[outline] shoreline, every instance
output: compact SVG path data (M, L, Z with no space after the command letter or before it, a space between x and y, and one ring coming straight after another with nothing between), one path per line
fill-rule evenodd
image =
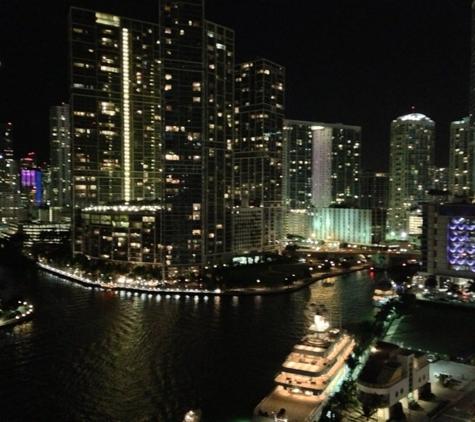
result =
M272 295L282 294L295 292L303 289L321 280L346 274L369 269L371 265L360 265L353 268L324 273L313 276L309 279L298 281L292 285L272 288L254 288L219 290L184 289L162 288L147 288L141 287L113 285L109 284L82 278L56 268L41 263L37 263L38 269L78 284L88 287L97 288L106 291L122 291L135 293L187 295L216 296L249 296Z

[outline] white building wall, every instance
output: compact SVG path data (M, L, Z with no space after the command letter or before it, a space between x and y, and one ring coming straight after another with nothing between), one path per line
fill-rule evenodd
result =
M371 235L372 211L368 210L341 208L320 208L315 214L313 218L313 232L315 235L315 239L327 241L332 240L342 242L365 244L371 244Z
M401 365L402 372L399 379L390 383L384 384L370 384L358 382L358 389L367 394L376 394L380 396L384 396L387 400L387 406L388 408L394 405L411 393L417 390L430 381L429 366L427 359L427 355L420 355L417 358L413 352L409 354L398 354L396 359Z
M409 391L409 382L408 378L402 378L397 382L393 384L389 385L383 385L379 386L376 384L370 387L363 384L358 384L358 389L363 392L369 394L376 394L380 396L385 396L388 400L388 407L392 406L408 395Z
M287 214L285 232L284 234L292 234L307 237L311 237L311 217L306 210L290 210Z
M331 176L332 166L332 127L316 126L312 126L313 146L312 155L312 204L317 208L323 208L327 207L331 204L332 182Z

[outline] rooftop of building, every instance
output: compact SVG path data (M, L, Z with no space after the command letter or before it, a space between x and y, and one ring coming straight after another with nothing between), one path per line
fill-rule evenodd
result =
M422 121L433 122L431 119L424 115L420 113L412 113L398 117L395 121L417 121L421 122Z
M360 374L359 379L363 382L375 384L387 384L394 380L395 375L399 377L398 372L401 367L401 362L397 361L397 356L402 356L407 357L412 355L416 358L420 358L425 353L404 348L401 348L397 345L381 341L376 343L375 347L371 350L371 354Z

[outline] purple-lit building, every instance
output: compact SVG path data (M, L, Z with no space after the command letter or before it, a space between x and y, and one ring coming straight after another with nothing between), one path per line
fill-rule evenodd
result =
M41 168L36 165L34 152L30 152L27 157L20 159L20 177L21 197L22 205L26 207L33 205L34 206L40 206L43 202L43 180Z
M438 280L450 278L455 281L471 280L475 278L475 204L463 203L451 203L447 204L429 203L424 205L424 215L423 232L421 244L422 254L422 269L428 273L436 276Z

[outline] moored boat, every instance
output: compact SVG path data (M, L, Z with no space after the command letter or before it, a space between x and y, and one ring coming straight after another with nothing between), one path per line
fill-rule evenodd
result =
M397 297L397 286L395 282L388 278L386 274L386 275L375 283L375 288L373 296L373 305L376 307L380 307L385 305L389 301Z
M30 304L24 301L20 300L16 308L12 309L4 310L3 311L0 305L0 326L6 326L13 325L24 322L30 319L33 314L33 305Z
M343 330L331 327L326 317L324 308L319 307L315 310L308 333L293 349L287 357L275 379L277 385L272 392L259 403L254 412L252 422L286 421L299 422L318 420L325 405L332 393L338 389L347 371L346 360L351 353L355 344L354 339Z
M185 415L183 422L200 422L201 420L201 411L199 410L189 410Z

